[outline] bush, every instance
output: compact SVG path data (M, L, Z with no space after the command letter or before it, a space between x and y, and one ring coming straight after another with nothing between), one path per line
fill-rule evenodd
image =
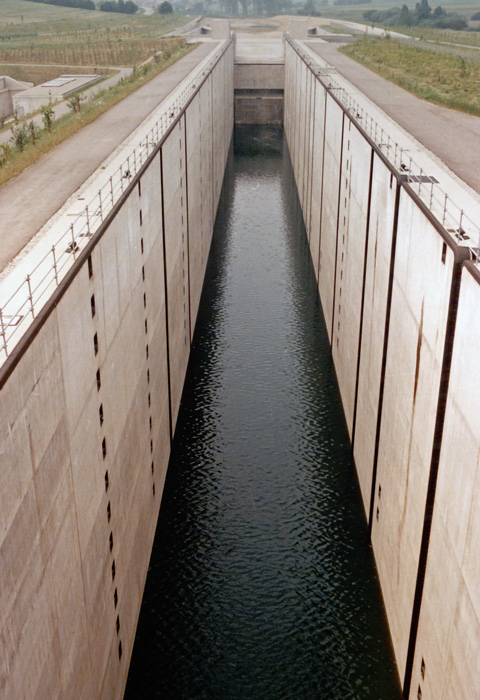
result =
M135 14L138 9L138 5L131 0L123 1L125 0L105 0L102 2L100 2L99 7L100 11L109 12L114 12L128 14Z
M164 0L158 7L158 12L161 14L169 14L173 13L173 7L171 3L167 0Z
M62 6L81 9L96 10L95 3L91 0L32 0L33 2L37 2L45 4L50 4L58 6Z

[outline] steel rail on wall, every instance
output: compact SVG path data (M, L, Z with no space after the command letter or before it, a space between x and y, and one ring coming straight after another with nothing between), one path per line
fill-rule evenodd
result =
M231 36L205 66L199 75L194 76L172 103L168 104L149 132L131 152L118 168L99 188L97 193L84 207L46 253L29 272L26 277L0 305L0 367L4 364L21 338L46 305L88 244L100 230L103 224L111 215L116 206L121 204L123 196L147 162L160 148L166 137L233 42Z
M469 249L472 261L480 262L480 228L449 196L440 186L436 179L426 174L407 152L406 148L397 143L340 84L308 55L288 33L284 33L284 39L300 57L329 94L344 110L352 121L366 133L393 166L398 174L405 176L405 181L419 197L443 228L455 238L458 243Z

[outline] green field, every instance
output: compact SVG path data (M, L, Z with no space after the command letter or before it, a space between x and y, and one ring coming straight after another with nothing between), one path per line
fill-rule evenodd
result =
M14 137L15 131L23 128L27 130L28 135L29 117L22 121L19 125L12 128L12 138L8 144L0 145L0 187L4 184L39 160L44 155L88 124L157 75L194 48L194 44L187 45L183 39L178 38L169 40L173 44L157 60L136 70L126 79L94 96L81 106L80 112L71 112L54 121L50 131L46 127L35 132L34 144L29 139L19 148Z
M361 40L342 48L342 52L366 66L382 76L422 98L435 103L480 116L480 60L476 58L467 58L447 52L443 53L413 46L405 42L386 39L361 38Z
M162 35L187 22L191 18L184 15L131 15L74 9L20 0L0 0L0 63L26 63L94 66L98 65L129 66L142 62L163 48Z
M81 74L85 72L85 67L81 66L62 65L62 66L22 65L11 65L5 64L0 66L0 74L5 74L14 79L20 81L31 82L35 85L57 78L60 72L70 74ZM101 69L101 74L103 78L109 77L111 75L118 73L117 69Z

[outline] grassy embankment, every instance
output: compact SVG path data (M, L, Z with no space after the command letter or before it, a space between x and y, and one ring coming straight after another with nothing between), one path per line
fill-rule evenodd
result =
M114 86L97 94L82 105L80 113L70 113L55 121L50 132L45 128L37 131L34 144L29 141L20 152L12 143L0 146L0 186L40 159L44 154L71 136L150 80L193 48L181 39L164 39L161 35L189 20L186 16L132 16L81 10L16 0L0 0L0 63L17 64L14 70L5 73L22 80L38 83L64 72L67 65L69 72L79 72L79 67L116 66L136 66L157 54L156 60L145 66L135 69L131 76ZM54 63L58 68L41 65ZM0 66L0 75L5 66Z
M81 111L67 114L55 121L50 132L45 128L38 130L34 144L28 144L20 151L12 145L0 146L0 187L20 173L58 145L92 122L109 109L135 91L181 57L193 49L195 45L186 45L183 40L176 40L178 45L165 52L158 62L151 63L137 70L128 78L112 87L101 92L81 106Z
M467 58L449 53L442 53L412 46L403 42L386 39L363 38L357 42L342 48L342 52L366 66L375 72L419 97L437 104L480 116L480 60L473 58Z
M161 48L162 35L187 22L191 18L181 15L128 15L75 9L19 0L0 0L0 63L19 64L55 64L65 66L130 66L143 61Z

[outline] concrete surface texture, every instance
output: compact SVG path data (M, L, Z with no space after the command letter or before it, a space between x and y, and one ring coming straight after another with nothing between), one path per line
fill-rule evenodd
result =
M480 634L480 587L479 448L480 438L478 422L480 395L480 384L476 367L480 342L480 329L477 319L478 305L480 301L480 280L477 267L469 263L462 271L461 290L453 351L452 368L446 410L443 444L440 460L436 502L433 518L430 543L431 553L427 565L424 596L414 663L413 690L421 685L428 689L427 698L474 698L480 696L480 675L478 645Z
M96 233L18 350L18 354L1 372L0 433L0 578L0 697L90 700L122 699L161 496L190 344L190 309L196 308L233 124L233 46L231 42L203 83L190 107L180 116L141 172L130 183L112 218ZM197 215L199 201L206 207L201 228L188 218ZM189 248L204 251L196 260L188 255ZM201 158L207 164L209 177L202 170ZM189 272L195 285L186 284Z
M82 93L85 97L89 97L115 84L132 73L132 68L122 67L112 67L98 66L98 70L101 72L104 70L113 70L115 74L90 87L85 89ZM61 100L52 106L55 119L69 112L70 108L66 100ZM11 120L9 129L0 132L0 144L10 143L11 135L11 127L15 123ZM33 121L36 126L43 128L42 114L33 115L30 121ZM85 72L92 70L90 67L86 67ZM58 66L58 70L62 70L63 66ZM29 82L28 87L34 87ZM12 115L13 113L13 102L12 104ZM22 65L29 65L27 64L19 64Z
M236 37L234 84L235 104L235 124L283 124L284 57L283 56L283 41L280 34L276 33L273 38L269 35L260 39L256 36L252 42L252 36L246 33L242 33Z
M234 50L231 42L188 106L176 120L141 172L131 180L112 217L87 244L0 374L0 453L7 468L0 470L0 698L121 698L189 353L233 123ZM416 140L377 106L386 102L395 118L404 97L341 57L357 82L356 88L324 61L332 45L307 42L282 43L280 33L269 44L261 34L237 39L235 61L240 89L259 89L251 66L265 62L276 86L285 53L285 129L371 536L400 674L409 700L471 700L480 693L479 462L479 383L476 370L480 341L476 320L480 299L478 266L466 260L471 242L461 240L458 222L446 228L429 205L429 193L388 160L384 134L402 144L402 154L411 155L474 220L480 219L480 198L419 142L431 106L420 103L408 116ZM0 192L0 240L4 266L78 187L97 188L97 168L109 170L120 140L132 130L217 44L207 42ZM466 158L469 182L476 182L476 164L465 151L465 132L450 128L465 116L454 113L447 137L428 124L434 152L451 142L445 162L457 173L456 161ZM343 89L357 99L358 113L337 100ZM371 116L380 129L364 135ZM25 206L25 191L36 207Z
M2 215L0 222L0 272L12 260L63 204L89 177L118 146L162 101L217 44L209 43L199 46L126 99L43 158L35 167L29 169L0 189L0 208Z
M314 53L303 54L299 41L286 48L285 128L311 250L359 480L405 698L472 700L479 693L480 621L478 473L480 436L474 419L478 412L479 381L472 376L480 348L475 317L480 294L478 265L466 261L470 255L455 229L445 229L401 173L384 156L381 143L392 124L385 115L374 114L382 130L376 142L366 138L354 120L373 105L364 97L353 112L335 100L328 67L321 61L322 82L315 76L315 65L308 66ZM459 182L436 159L425 153L427 172L435 172L445 186L455 188ZM475 210L476 199L465 185L464 200ZM420 147L404 133L407 153ZM340 84L348 91L355 90L344 81Z
M346 56L338 51L339 46L318 40L306 43L314 52L325 60L402 127L432 152L466 183L480 194L480 170L478 166L480 159L480 119L475 116L448 109L419 99Z
M10 117L14 112L14 99L21 93L26 91L34 85L31 83L15 80L7 76L0 76L0 117Z
M101 75L93 74L75 75L63 74L59 74L57 78L46 82L21 92L14 96L14 108L20 118L41 108L56 100L64 100L69 95L75 91L84 88L100 79Z

